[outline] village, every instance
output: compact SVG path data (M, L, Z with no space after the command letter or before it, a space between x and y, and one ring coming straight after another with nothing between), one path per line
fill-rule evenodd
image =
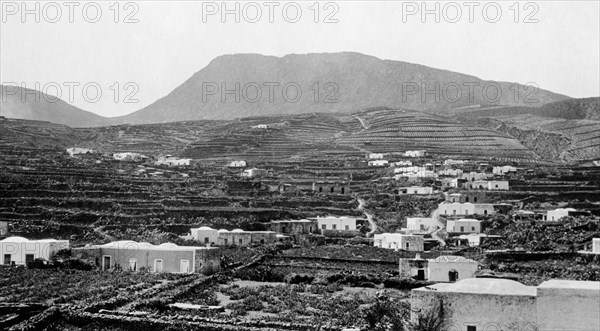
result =
M0 272L3 280L0 295L0 329L21 330L50 325L57 330L85 324L126 330L138 325L157 330L207 329L368 330L402 327L406 330L600 330L600 203L598 199L599 167L586 165L566 166L542 161L451 155L419 148L388 152L370 152L366 143L363 150L339 151L332 156L324 155L282 160L251 157L194 157L190 154L153 153L93 146L27 151L27 157L13 148L3 147L2 204L0 223ZM261 135L273 128L267 124L254 123L246 129Z

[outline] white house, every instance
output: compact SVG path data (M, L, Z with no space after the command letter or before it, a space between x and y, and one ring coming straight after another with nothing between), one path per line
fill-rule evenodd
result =
M404 153L404 156L409 157L422 157L426 156L426 151L424 150L409 150Z
M444 161L444 165L450 166L451 165L463 165L467 162L463 160L458 160L448 159Z
M236 160L238 161L233 161L228 164L228 167L235 168L239 168L246 167L247 165L246 161L240 160Z
M478 262L459 256L440 256L437 258L428 260L427 280L437 282L452 282L467 278L474 278L478 267Z
M592 252L598 254L600 254L600 238L593 238L592 243Z
M266 124L259 124L257 125L251 126L252 129L267 129L268 127L268 125Z
M506 279L484 278L466 278L453 283L440 283L411 290L411 319L414 323L422 315L430 312L435 308L444 311L445 322L448 330L472 331L495 330L538 330L542 331L559 330L579 331L600 330L600 282L591 281L549 280L536 287L524 285L518 282Z
M207 245L213 245L218 244L219 240L219 234L217 230L209 227L203 226L204 227L190 229L191 235L194 240L199 241Z
M368 166L379 167L387 166L389 165L389 161L385 160L371 160L373 161L368 161Z
M350 231L357 231L357 219L352 217L348 217L342 216L343 217L331 216L324 217L318 217L316 218L319 230L327 230Z
M428 195L433 194L433 188L431 187L409 186L411 187L402 187L398 188L398 194L401 195Z
M494 204L470 203L457 203L444 201L438 205L438 211L440 215L455 216L461 216L478 214L481 215L489 215L494 213Z
M472 172L474 171L471 172L462 174L461 179L465 179L472 182L475 181L484 180L491 176L490 175L486 173L478 172Z
M113 155L113 159L119 161L136 161L141 160L144 156L139 153L128 152L125 152L121 153L114 153Z
M0 254L2 257L1 264L8 265L14 264L19 265L24 265L37 259L49 260L53 256L59 251L70 247L68 240L43 239L44 240L31 240L21 237L10 237L0 241Z
M453 282L467 278L474 278L478 267L478 262L459 256L441 256L435 259L421 259L419 254L413 259L408 259L402 258L399 262L399 276L402 278L414 278L418 280L426 280L432 282Z
M390 249L411 251L415 251L419 252L424 251L424 240L423 236L417 235L413 235L397 233L385 233L381 234L374 234L374 246L377 247Z
M459 219L457 220L448 220L446 226L447 232L452 233L481 233L481 221L474 219Z
M241 175L243 177L250 177L248 178L256 177L267 176L268 175L268 171L264 169L252 168L251 169L247 169L242 172Z
M425 218L411 217L407 217L407 229L413 231L420 231L429 232L437 229L438 225L437 219L433 218Z
M385 154L381 153L370 153L369 155L368 153L368 158L373 160L374 159L383 159L385 156Z
M518 170L514 167L510 166L494 166L492 170L492 173L496 175L504 175L510 173L516 172Z
M463 174L463 170L461 169L444 169L442 170L438 170L437 173L438 175L443 176L450 176L457 177L462 175Z
M565 217L569 216L569 213L577 211L573 208L557 208L559 209L551 210L547 211L546 215L544 216L544 220L549 221L557 221Z
M174 166L189 166L190 164L191 159L180 159L171 155L168 155L164 156L158 157L157 162L156 160L155 165L165 165L173 167Z
M82 154L86 154L93 153L93 151L92 149L84 148L72 147L74 148L67 148L66 151L72 158L75 155Z
M509 190L509 182L507 181L487 181L475 180L477 181L466 182L465 184L465 188L470 189L494 190Z
M398 161L393 163L394 166L403 167L409 167L413 165L411 161Z

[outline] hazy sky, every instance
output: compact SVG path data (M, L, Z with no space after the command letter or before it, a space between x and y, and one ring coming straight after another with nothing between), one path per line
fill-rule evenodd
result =
M27 8L20 8L22 1L0 0L2 7L0 30L0 82L24 84L29 88L36 88L36 83L48 93L56 95L58 85L62 99L69 101L69 84L74 83L71 104L107 117L121 115L140 109L166 95L217 56L236 53L256 53L279 56L289 54L352 51L387 59L405 61L477 76L482 79L524 83L533 82L542 88L573 97L600 96L600 1L556 1L518 2L514 1L478 2L426 2L426 8L421 8L421 1L319 1L319 16L316 24L314 1L283 1L278 4L239 2L240 23L235 22L234 13L221 17L221 1L130 1L123 1L79 2L77 7L63 1L47 2L27 1ZM103 95L94 103L95 85L100 87ZM227 1L227 9L234 9L237 2ZM439 7L439 23L435 22L436 3ZM422 18L423 9L429 9L433 12ZM132 93L133 104L123 102ZM84 99L83 87L86 83L89 88ZM261 8L262 16L257 17L256 7ZM23 18L23 9L31 10ZM301 15L296 15L297 8L301 8ZM499 7L502 15L495 14ZM40 22L36 22L36 11Z

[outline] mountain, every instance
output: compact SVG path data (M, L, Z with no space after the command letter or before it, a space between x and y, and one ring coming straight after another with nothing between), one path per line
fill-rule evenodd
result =
M9 118L43 121L66 125L72 127L92 127L108 125L110 121L109 119L81 109L71 105L56 97L47 95L39 91L17 87L0 85L0 115Z
M476 77L405 62L387 60L356 53L326 53L322 54L288 55L282 57L266 56L254 54L221 55L166 96L146 107L131 114L113 119L119 123L140 124L205 119L227 119L276 114L323 113L349 113L369 107L382 105L398 109L433 110L440 112L464 106L494 104L508 106L538 106L548 103L568 99L566 96L539 89L533 96L522 86L504 82L485 81ZM437 96L424 94L425 89L434 89L438 83ZM283 86L288 87L284 98ZM537 103L526 103L536 98ZM232 89L230 94L220 93ZM298 88L302 96L296 94ZM497 92L501 92L496 102ZM237 82L240 88L235 88Z

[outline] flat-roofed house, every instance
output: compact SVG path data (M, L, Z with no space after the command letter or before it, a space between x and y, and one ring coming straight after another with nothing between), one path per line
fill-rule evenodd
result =
M93 153L93 150L88 148L84 148L74 147L72 148L67 148L66 151L70 156L70 157L74 157L75 155L82 154L89 154Z
M368 166L377 167L382 167L387 166L389 165L389 161L385 160L381 160L377 159L378 160L374 160L368 161Z
M191 236L195 240L203 243L207 245L214 245L218 243L219 234L217 230L206 226L202 226L204 227L190 229Z
M424 251L424 240L423 236L398 233L385 233L381 234L374 234L374 246L377 247L398 250L414 251L419 252Z
M43 239L41 240L31 240L21 237L14 236L0 240L0 254L2 257L1 264L6 265L24 265L37 259L41 259L48 260L62 249L68 249L70 245L68 240Z
M72 257L92 259L101 270L107 270L116 269L134 271L147 270L153 272L184 273L194 273L211 274L220 271L220 253L218 249L209 247L181 246L171 243L165 243L158 245L147 243L123 240L109 243L72 249Z
M227 246L227 245L240 246L247 246L257 244L264 244L277 242L277 233L273 231L246 231L239 229L235 229L230 231L223 229L221 229L217 231L218 233L218 245Z
M572 208L557 208L559 209L551 210L547 211L546 216L545 214L544 220L549 221L557 221L565 217L567 217L572 213L576 212L576 209Z
M421 315L436 309L443 310L447 329L465 331L502 330L524 330L549 331L562 330L577 331L600 330L600 281L547 280L538 286L527 286L513 280L494 278L468 278L452 283L440 283L411 290L411 319L414 323Z
M287 235L297 235L318 234L319 232L318 222L315 220L301 219L303 220L283 220L271 221L271 229L276 232L280 234Z
M228 165L228 167L233 168L242 168L247 166L247 165L246 161L242 160L238 160L234 161L231 161Z
M385 154L381 153L370 153L369 155L368 153L368 158L371 159L383 159L385 156Z
M493 204L471 203L461 203L447 202L448 201L438 204L438 211L440 215L454 216L479 215L492 215L495 211Z
M425 157L426 155L426 151L424 150L409 150L404 153L404 156L409 157Z
M481 233L481 221L474 219L459 219L457 220L448 220L446 227L447 232L452 233Z
M398 190L398 195L428 195L433 194L433 188L431 187L411 186L407 187L399 187Z
M435 230L438 226L438 222L436 218L432 218L407 217L407 229L413 231L418 231L429 232Z
M478 262L459 256L440 256L434 259L422 259L418 255L413 259L402 258L399 262L399 271L400 277L407 278L414 278L418 280L425 280L433 282L453 282L467 278L474 278L478 267Z

